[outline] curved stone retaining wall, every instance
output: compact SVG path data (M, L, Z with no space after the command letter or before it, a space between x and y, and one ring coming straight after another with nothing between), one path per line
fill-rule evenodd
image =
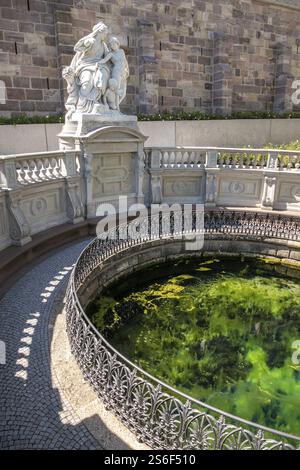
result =
M300 242L269 239L256 241L248 237L233 238L229 236L217 235L211 235L204 242L203 250L186 251L186 241L173 239L174 240L161 239L139 244L131 247L106 259L100 267L92 272L78 292L79 299L83 307L86 307L89 302L104 289L121 278L126 277L135 272L141 271L150 266L181 258L186 258L197 257L202 258L214 256L225 257L271 257L276 258L281 261L283 274L290 274L293 268L300 265ZM300 270L298 273L300 279Z

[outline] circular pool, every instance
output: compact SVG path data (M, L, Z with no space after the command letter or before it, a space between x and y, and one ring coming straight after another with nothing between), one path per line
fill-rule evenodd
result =
M289 433L300 435L300 366L295 359L295 342L300 339L300 295L299 270L289 269L289 278L285 274L281 264L267 259L232 259L213 258L209 259L193 259L161 264L124 278L111 285L90 303L86 310L92 322L106 339L122 354L149 373L177 389L210 405L248 420Z

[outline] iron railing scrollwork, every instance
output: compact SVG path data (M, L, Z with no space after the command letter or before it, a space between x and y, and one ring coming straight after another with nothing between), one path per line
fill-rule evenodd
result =
M139 243L145 243L168 235L161 232L162 217L157 217L151 224L158 224L157 230L152 231L147 222L142 230L139 221L140 237L128 238L128 230L133 231L127 224L118 227L112 240L108 232L102 239L96 238L84 250L78 260L71 275L67 291L66 302L67 330L72 352L78 363L84 376L104 403L140 440L155 449L207 450L211 449L222 450L288 450L299 449L300 437L291 435L250 422L222 411L192 398L160 381L143 370L116 351L92 324L86 315L78 298L77 292L91 273L110 257ZM258 237L279 238L300 241L300 219L281 216L236 212L212 212L205 213L205 233L240 235L248 237ZM174 224L171 222L169 236L174 236Z

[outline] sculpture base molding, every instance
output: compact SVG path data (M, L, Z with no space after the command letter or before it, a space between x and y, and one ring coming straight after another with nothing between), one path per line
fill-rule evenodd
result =
M69 138L78 139L85 136L91 132L108 126L125 127L123 126L133 129L138 130L137 121L137 117L132 115L124 115L117 111L113 111L111 110L104 114L98 114L82 113L84 114L75 113L70 120L66 120L62 130L60 134L58 134L60 149L67 150L70 148L67 142Z

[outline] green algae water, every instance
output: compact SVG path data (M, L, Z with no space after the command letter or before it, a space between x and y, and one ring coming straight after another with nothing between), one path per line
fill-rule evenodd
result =
M95 325L121 353L158 378L186 393L211 405L249 420L286 432L300 435L300 366L292 362L293 342L300 339L300 284L297 278L286 277L279 272L285 269L277 264L255 260L249 261L212 259L183 261L170 265L164 264L137 274L113 286L88 306L88 314ZM299 270L294 272L299 277Z

